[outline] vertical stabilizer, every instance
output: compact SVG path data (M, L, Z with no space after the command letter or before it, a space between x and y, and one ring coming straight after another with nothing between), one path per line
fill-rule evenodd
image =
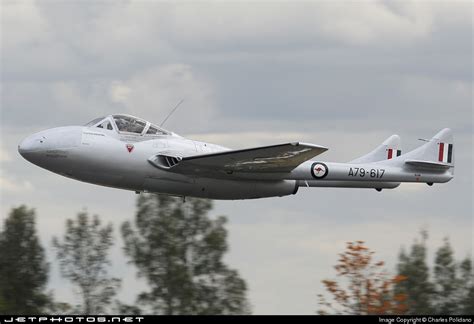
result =
M350 163L368 163L381 161L391 159L401 155L400 144L400 137L397 135L393 135L388 138L379 146L369 153L354 160L350 161Z
M453 135L451 129L445 128L432 137L427 143L416 149L404 155L405 159L428 162L435 164L450 166L454 166L454 144Z

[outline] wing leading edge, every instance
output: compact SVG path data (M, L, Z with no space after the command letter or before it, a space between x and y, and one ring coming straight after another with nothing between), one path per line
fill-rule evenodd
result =
M156 167L178 173L202 175L208 175L216 172L230 174L234 172L256 173L271 172L289 172L302 163L326 151L326 147L312 144L297 142L237 150L233 150L207 154L184 157L168 156L158 154L151 157L148 161Z

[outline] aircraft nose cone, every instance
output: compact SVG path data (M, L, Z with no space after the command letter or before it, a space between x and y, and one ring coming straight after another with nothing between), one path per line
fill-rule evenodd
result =
M18 152L24 157L29 154L32 153L39 151L43 148L46 139L44 136L36 135L37 134L29 136L19 143L18 148Z
M18 150L21 155L22 155L31 151L34 149L34 143L31 138L32 137L29 137L20 142L20 143L18 146Z
M60 127L44 130L29 136L19 143L18 147L18 151L21 156L30 162L41 166L52 163L51 160L46 153L49 151L57 151L59 150L64 152L80 145L82 133L82 126L67 126L65 127Z

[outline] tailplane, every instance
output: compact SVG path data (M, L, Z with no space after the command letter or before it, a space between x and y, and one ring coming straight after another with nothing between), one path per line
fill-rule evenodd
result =
M421 167L425 167L447 169L454 166L454 150L453 135L451 129L445 128L432 137L427 143L416 149L403 155L405 163Z
M391 159L401 155L401 150L399 149L400 143L400 137L397 135L393 135L388 138L379 146L369 153L356 159L349 162L350 163L357 163L355 164L364 163L368 163L382 161Z

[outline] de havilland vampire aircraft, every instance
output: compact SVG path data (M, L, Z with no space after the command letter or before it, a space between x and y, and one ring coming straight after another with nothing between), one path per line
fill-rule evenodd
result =
M447 182L453 178L454 166L453 135L451 129L445 128L417 149L402 155L399 146L400 139L398 135L391 136L371 152L347 163L325 162L314 158L328 149L323 146L299 142L294 142L246 149L232 150L218 145L187 139L144 120L126 114L118 114L95 119L84 126L72 126L49 129L29 136L19 144L18 151L26 160L48 170L64 176L89 183L140 192L160 193L184 197L188 196L215 199L251 199L296 194L300 187L374 188L378 191L396 188L403 182L415 182L429 184Z

